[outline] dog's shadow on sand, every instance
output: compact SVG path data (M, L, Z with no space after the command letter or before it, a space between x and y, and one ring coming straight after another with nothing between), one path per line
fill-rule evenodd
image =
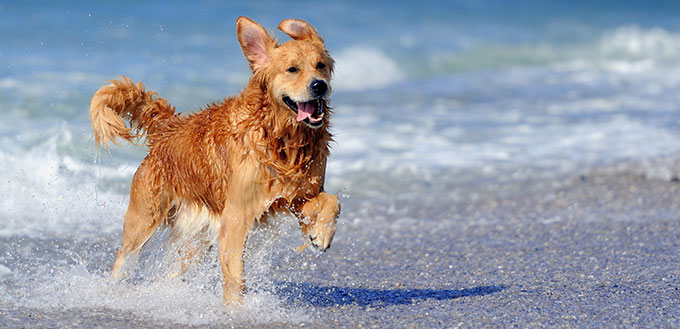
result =
M293 304L306 304L317 307L328 307L348 305L368 306L409 305L421 300L451 300L465 297L482 296L492 294L507 289L504 285L485 286L463 289L377 289L330 286L321 286L309 283L278 282L276 290L277 294Z

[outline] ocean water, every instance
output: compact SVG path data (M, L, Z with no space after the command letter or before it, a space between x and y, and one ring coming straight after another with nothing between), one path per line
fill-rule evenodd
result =
M367 248L400 249L384 239L421 238L411 227L455 229L455 225L492 225L505 217L458 211L453 204L505 197L555 183L554 177L573 177L605 168L626 168L641 176L668 182L677 177L680 133L680 5L663 1L448 1L390 2L287 2L274 0L254 3L133 1L111 3L60 1L30 3L0 1L0 311L7 326L59 326L68 325L127 326L254 325L265 326L334 325L349 315L357 323L389 323L388 318L417 316L423 309L394 311L403 298L377 289L380 283L366 279L379 272L389 277L405 275L410 300L443 300L492 294L505 288L497 285L459 287L453 279L428 281L424 271L393 267L392 256L374 258L379 270L355 257ZM122 74L142 82L185 112L198 111L203 105L241 91L250 74L235 35L235 19L244 14L272 30L285 18L304 18L319 30L337 63L332 95L334 144L328 166L328 191L342 196L343 209L334 246L325 254L293 251L303 241L291 219L284 218L253 233L246 262L249 291L241 308L225 309L221 304L218 268L214 257L208 257L182 281L164 277L169 263L161 232L155 237L130 282L116 284L107 279L120 239L130 180L146 150L127 145L96 153L88 116L89 99L100 86ZM334 317L326 312L345 303L358 311ZM452 260L431 260L443 273L454 267ZM455 326L459 321L442 315L434 326ZM405 253L405 261L428 260L427 254ZM351 292L365 296L382 292L377 299L351 297ZM368 306L386 317L363 313ZM320 299L314 293L346 297ZM322 282L335 285L333 289L318 289ZM520 211L509 207L499 213Z

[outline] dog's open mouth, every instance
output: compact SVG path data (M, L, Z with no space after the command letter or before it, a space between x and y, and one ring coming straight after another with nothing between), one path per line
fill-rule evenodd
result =
M317 128L321 126L323 122L324 110L324 103L323 99L319 98L315 99L305 102L297 102L293 101L289 96L283 96L283 102L291 108L297 115L296 122L303 122L309 126L313 128Z

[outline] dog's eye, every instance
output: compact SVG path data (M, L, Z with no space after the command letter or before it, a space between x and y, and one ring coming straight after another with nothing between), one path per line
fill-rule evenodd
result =
M324 63L320 62L318 62L316 66L317 69L320 70L324 69L327 66Z
M299 70L296 67L292 66L293 67L289 67L287 70L287 72L294 73L295 73Z

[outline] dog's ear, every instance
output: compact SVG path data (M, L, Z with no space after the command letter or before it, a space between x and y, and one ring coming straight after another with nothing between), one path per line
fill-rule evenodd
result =
M310 25L306 22L298 19L286 19L279 24L278 28L285 33L295 40L307 40L318 41L323 43L323 39L319 36L316 30Z
M252 70L254 71L268 64L270 60L270 53L272 49L276 47L276 41L268 34L264 28L254 21L246 17L242 16L238 18L236 23L238 39L244 54L248 61Z

